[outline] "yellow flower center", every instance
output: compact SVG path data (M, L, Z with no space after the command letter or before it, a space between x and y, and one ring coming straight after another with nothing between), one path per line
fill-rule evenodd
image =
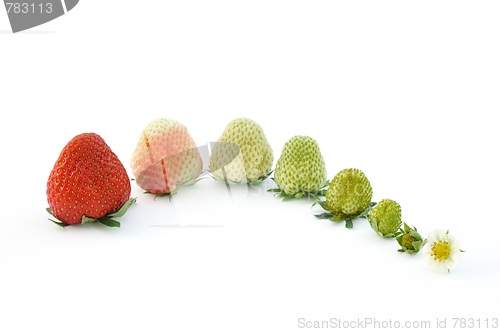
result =
M434 242L433 246L431 250L432 250L431 256L434 256L434 260L438 260L441 262L442 260L446 260L448 258L451 251L450 245L446 242L438 241L440 242Z

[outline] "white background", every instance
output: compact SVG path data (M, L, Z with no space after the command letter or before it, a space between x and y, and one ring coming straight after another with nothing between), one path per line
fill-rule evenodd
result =
M5 10L0 10L0 74L2 213L0 235L0 327L1 331L301 331L297 320L362 319L413 321L447 319L447 329L454 327L452 317L482 319L499 319L499 200L498 115L500 104L500 27L498 2L422 1L250 1L83 1L61 18L22 33L12 34ZM218 139L228 122L237 117L250 117L262 126L274 151L275 163L285 142L294 135L308 135L319 141L330 179L343 168L361 168L373 186L375 202L388 197L401 203L404 221L417 227L424 237L435 228L447 229L461 241L464 252L459 266L446 276L430 272L420 255L399 254L397 241L379 238L365 220L355 220L353 229L312 216L322 210L307 200L283 202L263 190L274 186L268 179L258 190L234 186L232 204L223 184L209 179L179 191L172 202L146 195L134 183L133 194L139 200L121 220L121 229L109 229L97 224L60 228L47 220L46 181L59 152L72 137L84 132L100 133L132 175L128 162L142 129L155 118L170 117L184 123L199 146Z

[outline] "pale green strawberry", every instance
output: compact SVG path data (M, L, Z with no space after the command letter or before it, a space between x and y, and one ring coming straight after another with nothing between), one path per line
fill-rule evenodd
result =
M281 192L285 197L299 194L298 199L305 193L317 193L319 189L323 188L327 180L327 172L325 167L325 163L318 144L313 138L306 136L294 136L286 142L283 149L274 171L274 180L280 190L271 190L274 192Z
M341 170L334 178L329 185L326 195L326 202L318 200L313 206L317 204L321 205L328 213L319 214L315 216L321 219L329 219L332 221L346 221L346 228L353 228L352 219L360 217L363 218L368 218L369 213L375 203L371 203L372 193L372 188L370 183L364 173L360 170L353 168Z
M371 201L372 195L372 188L370 183L364 173L360 170L353 168L341 170L331 182L326 195L326 202L329 208L336 213L340 213L348 217L354 217L359 215L367 209Z
M202 159L195 143L184 125L175 120L167 118L161 118L153 121L146 126L139 136L139 141L131 158L131 167L137 183L140 187L148 192L160 195L169 194L175 192L180 184L189 183L197 179L202 171L203 165Z
M397 236L402 223L401 218L401 209L400 205L396 202L392 200L388 199L383 199L374 207L369 216L370 223L373 229L382 237L393 237Z
M210 158L212 174L216 180L228 180L234 182L258 182L267 176L272 166L273 160L273 152L261 126L251 119L243 118L238 118L229 123L213 148Z

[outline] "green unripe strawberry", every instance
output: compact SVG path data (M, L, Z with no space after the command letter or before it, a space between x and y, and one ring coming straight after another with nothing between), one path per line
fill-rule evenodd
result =
M414 242L418 241L417 238L416 238L409 233L407 233L402 236L402 246L407 247L407 248L412 247Z
M314 193L324 186L327 179L327 173L324 160L320 151L318 143L311 137L297 135L288 140L285 144L274 171L274 180L280 189L287 195L295 195L300 192Z
M397 250L400 252L405 252L410 254L414 254L418 252L422 245L423 241L421 235L417 231L416 227L412 228L405 223L404 224L404 231L402 231L400 235L395 238L401 246L401 249Z
M402 223L401 218L401 209L400 205L396 202L392 200L388 199L384 199L375 206L371 212L369 217L370 223L373 229L382 237L393 237L397 236Z
M371 202L372 194L372 188L370 183L364 173L360 170L353 168L345 169L339 172L330 183L326 197L326 202L329 209L337 214L340 213L349 218L358 216L366 210Z

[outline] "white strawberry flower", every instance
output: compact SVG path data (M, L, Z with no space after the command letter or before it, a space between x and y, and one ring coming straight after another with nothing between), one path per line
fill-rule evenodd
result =
M421 251L425 260L428 264L430 270L437 273L444 273L456 267L460 261L461 255L460 243L455 237L440 229L437 229L429 233L424 246Z

